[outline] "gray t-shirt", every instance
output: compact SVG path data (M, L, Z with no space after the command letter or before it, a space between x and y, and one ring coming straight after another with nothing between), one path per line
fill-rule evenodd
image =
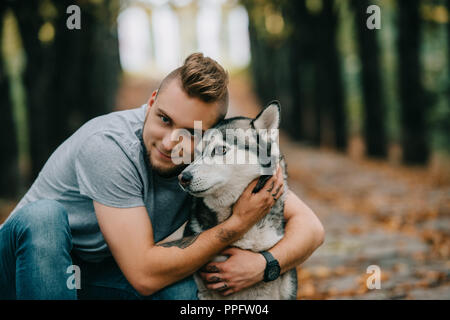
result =
M73 239L73 251L81 258L88 261L100 261L111 254L99 228L93 205L93 200L108 206L122 208L145 206L149 214L153 228L155 242L162 240L180 227L188 218L191 199L178 184L177 177L169 178L162 178L152 171L148 163L142 137L142 130L145 117L146 104L139 108L112 113L92 119L85 124L55 150L44 166L34 183L12 212L11 216L27 203L41 199L53 199L58 201L66 208Z

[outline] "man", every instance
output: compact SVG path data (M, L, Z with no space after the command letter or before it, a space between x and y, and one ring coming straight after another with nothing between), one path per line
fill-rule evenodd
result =
M268 212L280 193L273 195L265 189L279 190L283 182L279 171L267 183L265 188L256 194L251 193L256 181L252 182L234 206L232 216L222 223L202 233L193 239L184 239L181 245L161 245L161 241L178 229L188 218L191 198L178 186L177 175L186 166L173 164L171 153L178 142L172 139L175 130L186 129L193 133L194 121L202 121L203 130L209 129L225 117L228 105L227 74L218 63L198 53L188 57L183 66L170 73L152 95L147 105L140 108L108 114L89 121L55 150L32 186L0 229L0 299L77 299L77 293L70 278L74 270L81 272L81 283L74 281L78 289L78 298L161 299L196 299L196 286L191 275L203 266L201 274L210 289L229 295L263 280L266 261L262 254L228 247ZM314 213L292 193L288 193L285 207L286 227L285 237L270 252L279 263L283 273L304 261L323 241L323 228ZM230 256L226 262L207 263L220 252Z

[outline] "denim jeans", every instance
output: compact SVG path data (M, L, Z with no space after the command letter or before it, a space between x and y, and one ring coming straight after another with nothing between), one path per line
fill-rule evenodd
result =
M40 200L24 206L6 221L0 228L0 299L98 299L171 300L179 299L192 300L197 299L197 288L192 276L188 277L161 290L150 296L142 296L130 285L112 257L106 259L99 263L89 263L81 260L71 253L72 247L72 238L67 213L64 207L55 200ZM68 280L73 274L67 271L70 265L77 265L81 273L81 288L77 290L68 285Z

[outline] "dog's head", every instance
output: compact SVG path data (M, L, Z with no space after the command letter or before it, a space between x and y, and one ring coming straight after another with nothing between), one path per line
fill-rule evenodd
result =
M207 131L202 142L197 146L201 150L193 163L186 167L179 176L180 184L184 190L197 197L212 197L222 199L222 205L232 205L238 198L248 184L257 177L266 177L262 182L258 184L257 189L261 188L267 178L273 174L279 161L278 136L278 131L280 120L280 104L275 101L269 104L255 119L240 117L225 119L212 130Z

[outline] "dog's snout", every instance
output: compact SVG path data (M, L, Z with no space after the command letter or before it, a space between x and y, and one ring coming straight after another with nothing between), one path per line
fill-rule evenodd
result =
M193 176L192 175L189 171L185 171L180 174L178 178L179 178L180 184L184 187L188 186L192 180Z

